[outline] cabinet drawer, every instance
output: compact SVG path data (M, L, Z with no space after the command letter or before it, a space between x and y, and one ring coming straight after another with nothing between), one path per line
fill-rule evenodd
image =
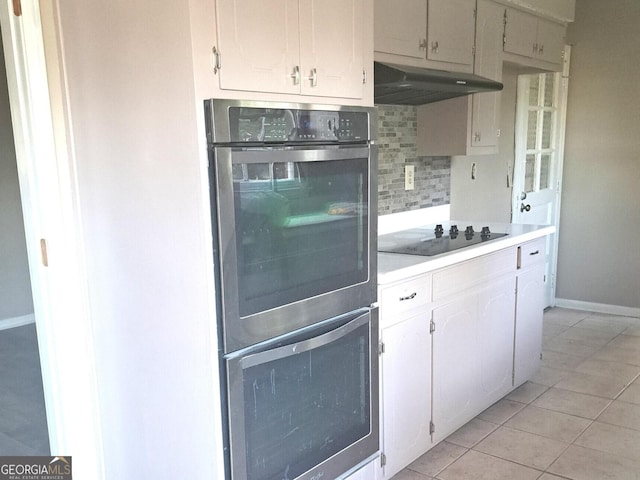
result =
M485 255L452 267L446 268L433 274L433 301L438 301L456 293L465 291L472 287L484 284L491 279L510 272L515 272L516 268L516 248L514 247L496 253Z
M544 237L526 243L518 247L518 252L517 263L518 269L526 268L529 266L545 262L546 242L548 238Z
M431 275L425 275L382 288L380 295L380 308L382 323L388 324L389 319L413 310L418 310L424 307L430 303L431 291Z

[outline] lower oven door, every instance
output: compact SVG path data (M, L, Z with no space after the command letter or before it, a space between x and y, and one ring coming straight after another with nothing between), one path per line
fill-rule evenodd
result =
M375 308L362 310L320 324L258 351L249 352L227 360L230 458L231 478L253 480L333 479L372 456L379 450L378 412L378 316Z

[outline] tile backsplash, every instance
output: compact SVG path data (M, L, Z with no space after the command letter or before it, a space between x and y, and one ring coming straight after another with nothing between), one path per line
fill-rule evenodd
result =
M380 215L449 204L450 196L451 157L418 157L416 152L417 124L417 107L411 106L379 105L377 109L378 115L378 135L379 155L378 180L378 207ZM415 165L415 190L405 190L404 165Z

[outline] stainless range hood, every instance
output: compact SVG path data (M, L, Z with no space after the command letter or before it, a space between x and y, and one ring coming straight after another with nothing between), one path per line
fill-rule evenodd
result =
M503 90L502 83L472 74L452 72L404 66L374 62L374 104L418 105L431 103L451 98L477 93Z

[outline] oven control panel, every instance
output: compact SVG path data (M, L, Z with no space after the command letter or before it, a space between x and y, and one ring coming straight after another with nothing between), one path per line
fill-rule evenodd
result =
M368 113L361 111L345 111L277 109L239 107L229 109L232 142L284 143L298 142L307 143L325 143L358 142L366 141L370 138Z

